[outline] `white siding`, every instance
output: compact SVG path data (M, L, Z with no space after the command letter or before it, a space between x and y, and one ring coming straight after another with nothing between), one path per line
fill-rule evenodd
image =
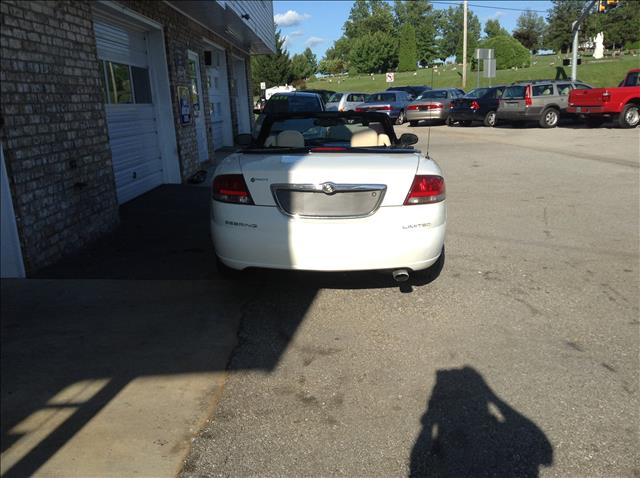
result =
M271 0L218 0L219 4L235 12L241 19L243 15L249 14L249 20L243 19L245 23L260 39L268 48L275 52L275 26L273 20L273 4Z

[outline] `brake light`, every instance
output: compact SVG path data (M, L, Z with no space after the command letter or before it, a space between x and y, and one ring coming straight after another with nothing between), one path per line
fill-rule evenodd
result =
M602 94L602 102L605 103L609 102L611 98L611 93L605 90Z
M390 105L385 105L381 106L377 106L373 108L376 110L390 111L392 109Z
M531 89L531 85L527 85L525 88L525 96L524 98L525 102L525 106L531 106L532 104Z
M361 107L356 107L355 111L358 112L364 112L365 110L365 108Z
M407 110L417 110L419 109L419 105L409 105L407 108Z
M470 107L472 110L476 110L480 109L480 106L478 102L474 100L471 103Z
M222 202L250 205L254 204L242 174L223 174L215 177L212 184L212 195L213 199Z
M444 200L446 195L444 177L433 175L416 175L413 182L410 190L405 200L404 205L412 205L436 203Z
M430 105L430 109L441 109L443 108L443 104L439 103L435 103Z

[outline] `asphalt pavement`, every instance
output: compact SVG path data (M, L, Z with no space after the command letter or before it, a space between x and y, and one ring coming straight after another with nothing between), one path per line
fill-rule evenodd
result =
M384 276L369 274L256 273L236 284L249 298L242 306L238 344L229 362L229 377L216 410L194 440L181 476L539 476L640 476L639 440L639 185L640 143L639 130L563 127L554 130L434 126L430 131L429 152L443 168L447 181L448 227L445 264L440 273L401 288ZM419 148L426 152L430 128L401 126L397 133L414 132L420 136Z

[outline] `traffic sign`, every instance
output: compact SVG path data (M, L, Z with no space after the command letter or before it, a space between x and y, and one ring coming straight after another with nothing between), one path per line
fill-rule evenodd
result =
M395 76L394 72L387 72L386 75L386 82L388 83L392 83L394 82L394 78Z

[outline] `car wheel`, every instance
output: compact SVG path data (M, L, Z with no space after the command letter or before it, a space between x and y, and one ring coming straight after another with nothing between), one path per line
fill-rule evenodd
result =
M397 119L396 122L397 125L400 125L404 124L405 120L405 114L404 110L401 110Z
M459 123L463 126L466 127L467 127L471 126L472 122L471 120L464 120Z
M591 128L599 127L605 122L605 118L599 117L595 116L597 117L588 117L585 121L587 126Z
M409 124L413 127L418 126L419 122L420 121L410 121Z
M483 122L485 126L490 127L494 127L496 124L496 112L494 111L489 111L485 116Z
M454 122L452 117L451 116L447 116L447 118L445 120L444 124L448 126L453 126L453 124Z
M618 123L621 128L632 128L640 124L640 105L633 103L628 103L623 109L618 118Z
M557 126L559 118L559 113L557 109L553 108L546 108L542 113L539 123L540 127L545 128L552 128Z

